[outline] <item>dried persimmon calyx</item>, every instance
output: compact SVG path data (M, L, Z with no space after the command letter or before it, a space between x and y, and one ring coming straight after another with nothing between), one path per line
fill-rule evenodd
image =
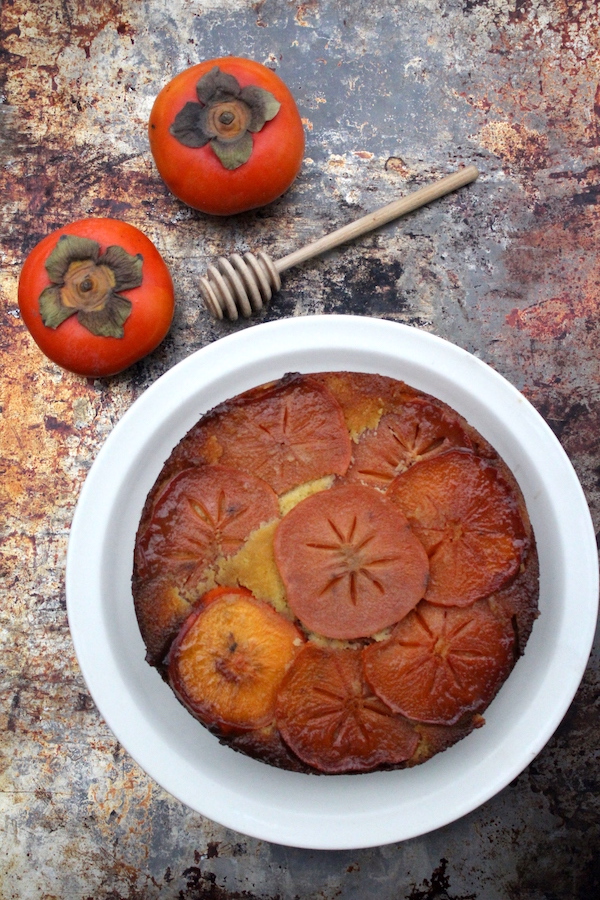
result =
M196 88L198 102L188 101L177 115L169 130L180 143L191 148L199 148L209 143L224 167L231 170L238 168L250 158L253 148L251 133L259 132L266 123L276 116L282 104L266 89L251 85L242 88L234 76L221 71L216 65L198 81Z
M131 312L132 302L118 293L140 286L143 280L142 271L143 260L141 254L133 255L116 245L109 246L103 254L99 243L91 239L73 235L63 235L46 261L45 267L52 284L44 289L39 298L40 315L45 326L54 329L72 315L77 315L78 322L94 335L121 338L124 333L123 326Z

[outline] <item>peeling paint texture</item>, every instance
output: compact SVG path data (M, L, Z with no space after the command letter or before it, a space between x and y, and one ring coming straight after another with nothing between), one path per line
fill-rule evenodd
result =
M356 313L402 322L447 338L492 365L529 398L561 440L582 482L597 527L600 519L600 362L600 31L597 0L279 0L3 0L1 8L0 176L2 203L0 288L2 323L0 490L2 514L0 634L0 900L205 900L335 900L596 900L600 895L599 657L597 644L580 688L559 730L525 772L482 808L440 831L399 844L352 852L308 852L250 839L200 817L163 792L128 756L98 714L76 664L65 611L64 568L69 527L79 491L103 441L132 402L166 370L198 348L257 321L319 313ZM205 217L173 199L157 174L147 145L146 124L155 95L173 74L203 59L228 54L249 56L275 69L294 93L306 127L306 157L298 179L286 195L267 208L226 221ZM17 312L17 280L26 254L45 234L75 218L106 215L124 219L142 229L157 245L172 271L178 305L172 331L158 350L120 376L97 382L65 373L41 355ZM212 321L199 302L197 279L218 256L263 247L276 258L466 163L482 170L477 183L361 240L289 271L276 301L257 318L237 324Z

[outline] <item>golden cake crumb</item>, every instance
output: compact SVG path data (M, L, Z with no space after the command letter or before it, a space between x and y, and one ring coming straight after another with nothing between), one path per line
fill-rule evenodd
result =
M259 599L269 602L280 612L286 613L288 609L283 585L275 561L273 550L273 535L279 520L275 520L257 529L251 534L242 548L230 558L222 558L218 561L216 578L217 584L230 586L237 585L247 588Z
M301 501L312 494L325 490L331 487L335 479L335 475L328 475L310 482L307 482L289 491L279 498L279 503L281 515L284 516Z

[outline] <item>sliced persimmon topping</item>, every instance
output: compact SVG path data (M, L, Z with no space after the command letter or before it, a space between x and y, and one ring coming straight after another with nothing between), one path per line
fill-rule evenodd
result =
M354 451L352 464L348 472L348 479L379 487L385 487L400 473L416 462L433 457L455 446L471 448L472 441L456 415L452 415L426 399L413 399L403 405L400 412L383 415L376 430L363 432Z
M263 523L279 516L277 496L269 485L257 477L222 466L199 466L184 471L172 479L157 501L148 526L138 542L136 564L141 578L150 577L160 573L170 573L185 589L193 589L207 567L220 555L229 555L237 551L251 532Z
M404 719L392 714L390 709L369 689L363 677L360 651L317 647L309 642L298 655L282 681L277 700L276 723L285 742L302 761L322 773L335 774L368 771L381 766L400 764L411 758L420 740L413 726Z
M169 677L171 685L185 706L209 728L248 730L264 726L273 721L277 691L284 675L303 643L303 638L297 628L269 605L233 588L203 605L186 620L171 649L169 661Z
M267 481L279 495L301 484L329 474L345 475L351 458L350 439L340 405L324 386L305 376L295 376L274 387L245 395L245 402L227 404L218 409L198 436L196 451L214 461L255 474Z
M371 644L362 651L366 678L376 695L393 710L411 719L425 723L452 725L466 713L481 712L492 700L514 664L514 633L510 618L497 618L484 599L467 608L435 606L424 601L397 626L389 640Z
M275 557L292 611L308 629L330 638L351 639L370 635L398 621L416 605L425 592L428 575L428 561L423 547L396 506L388 501L375 489L361 485L340 485L310 496L293 508L277 525L274 541Z
M207 591L202 597L198 605L200 607L205 607L217 600L227 596L232 597L232 596L253 597L252 592L244 587L236 586L218 586Z
M416 464L395 479L388 489L386 496L397 504L407 518L414 532L422 542L429 556L430 577L425 599L437 604L464 606L497 590L518 572L527 541L527 537L516 494L492 463L465 449L454 449Z

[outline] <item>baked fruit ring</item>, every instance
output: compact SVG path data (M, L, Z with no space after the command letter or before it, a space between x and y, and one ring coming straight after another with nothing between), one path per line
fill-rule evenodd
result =
M459 414L435 398L392 378L360 373L330 372L307 375L292 374L234 397L202 416L174 449L146 500L136 537L132 584L134 603L148 663L157 669L189 712L225 744L269 765L314 774L352 774L421 764L484 724L483 713L504 683L524 650L538 612L539 579L536 544L522 493L512 473L490 444Z

